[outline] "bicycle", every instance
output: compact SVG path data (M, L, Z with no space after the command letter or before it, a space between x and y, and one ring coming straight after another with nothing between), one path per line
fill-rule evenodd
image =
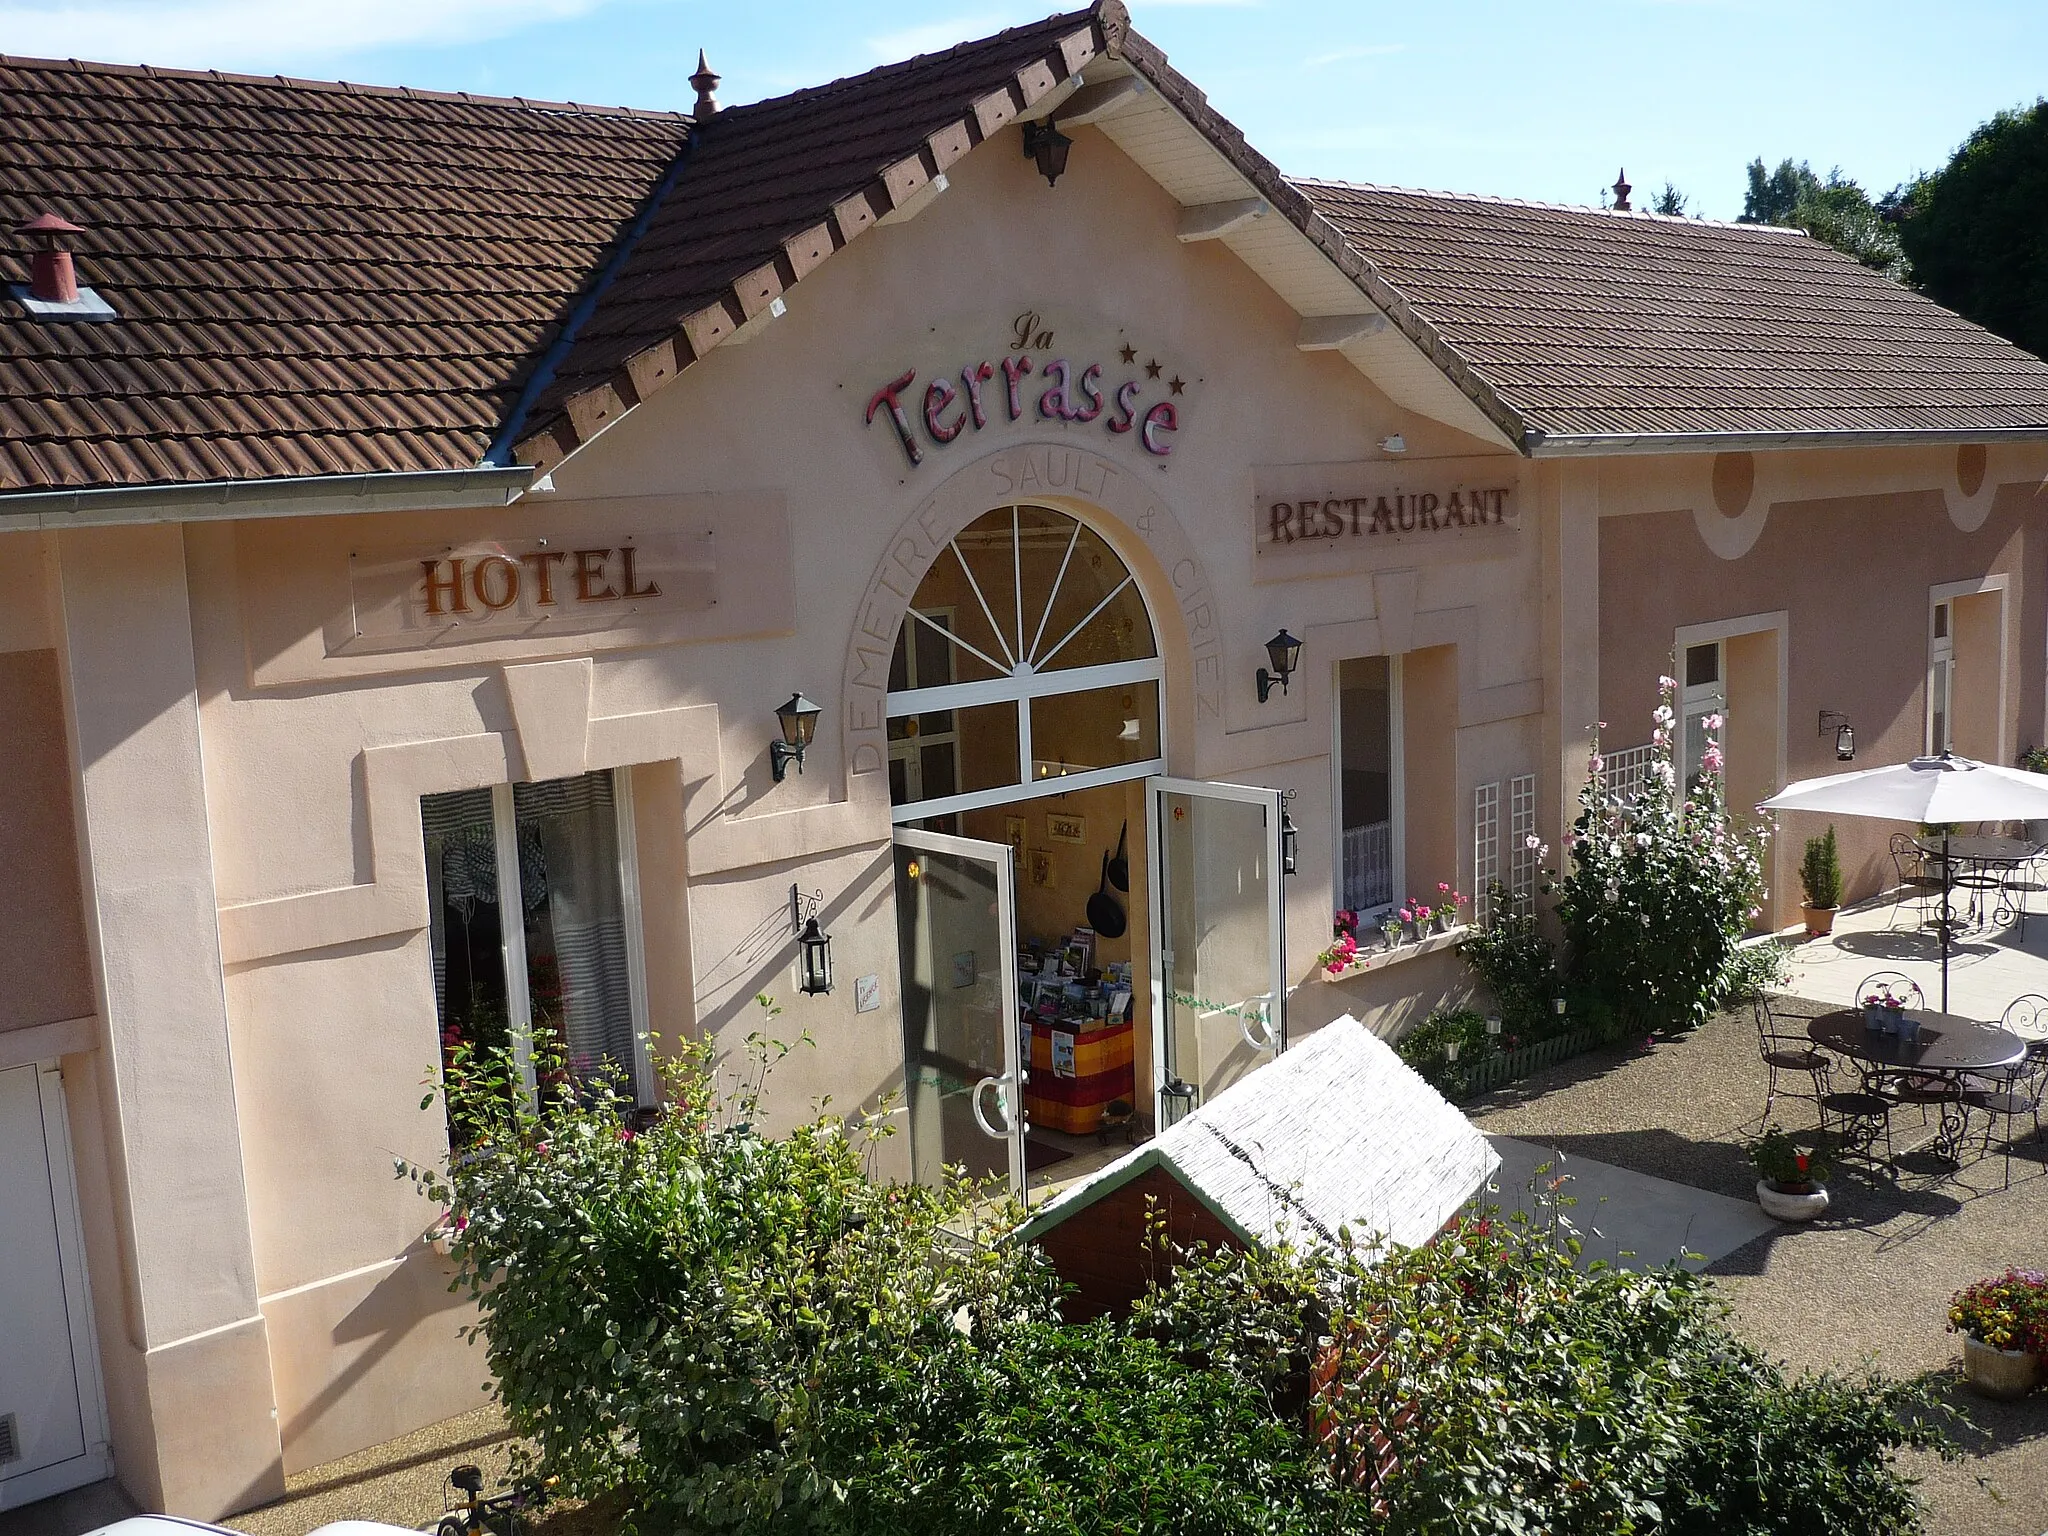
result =
M454 1466L444 1481L444 1514L436 1527L436 1536L526 1536L525 1510L532 1501L532 1490L521 1485L487 1498L482 1495L483 1475L481 1468L471 1463ZM449 1496L458 1491L463 1497L460 1506Z

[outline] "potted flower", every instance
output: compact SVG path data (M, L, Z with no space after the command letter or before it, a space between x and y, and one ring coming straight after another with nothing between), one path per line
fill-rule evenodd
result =
M2035 1270L2008 1269L2002 1276L1972 1284L1952 1297L1947 1328L1964 1335L1964 1376L1981 1395L2007 1400L2023 1397L2040 1382L2040 1355L2048 1349L2048 1277Z
M1831 824L1823 836L1808 839L1805 844L1801 872L1805 901L1802 909L1806 931L1810 938L1831 934L1834 919L1840 905L1842 884L1835 830Z
M1391 950L1398 946L1403 936L1402 918L1391 910L1381 918L1380 927L1386 949Z
M1410 938L1420 941L1429 931L1432 914L1431 907L1412 896L1400 910L1400 916Z
M1750 1147L1750 1154L1760 1176L1755 1189L1760 1206L1769 1214L1782 1221L1805 1221L1814 1219L1828 1209L1829 1197L1824 1181L1831 1169L1824 1148L1817 1140L1811 1148L1802 1147L1774 1123Z
M1866 1027L1873 1032L1885 1034L1896 1034L1900 1032L1906 999L1893 993L1889 984L1881 984L1876 990L1864 997L1863 1002Z
M1356 937L1350 932L1339 929L1331 945L1318 956L1317 962L1328 978L1336 978L1360 963Z
M1446 882L1437 882L1439 896L1433 912L1438 932L1446 932L1460 921L1460 910L1468 900L1463 894L1456 891Z

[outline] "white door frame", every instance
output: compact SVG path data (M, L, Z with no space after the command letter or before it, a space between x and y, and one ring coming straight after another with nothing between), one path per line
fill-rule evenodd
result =
M999 949L995 962L999 991L998 1002L1005 1020L1002 1076L987 1075L973 1087L970 1107L978 1126L986 1132L992 1129L981 1111L984 1092L992 1087L1005 1121L1000 1139L1006 1140L1011 1186L1021 1203L1028 1196L1028 1177L1025 1160L1025 1135L1029 1128L1023 1097L1029 1064L1020 1048L1021 1021L1017 998L1017 941L1014 850L1008 845L900 825L892 830L892 842L898 846L987 861L995 872Z
M1265 1022L1272 1044L1262 1047L1278 1054L1286 1049L1285 883L1282 842L1283 800L1279 789L1161 776L1146 779L1146 824L1151 955L1153 1108L1155 1127L1164 1128L1164 1102L1168 1081L1168 975L1172 960L1166 949L1164 855L1165 840L1160 830L1160 804L1163 794L1178 793L1193 797L1261 805L1267 811L1266 834L1270 875L1268 904L1269 984Z
M13 1478L0 1476L0 1510L11 1509L113 1475L109 1427L89 1287L86 1277L83 1234L60 1062L52 1060L34 1064L69 1329L72 1363L85 1445L82 1454Z

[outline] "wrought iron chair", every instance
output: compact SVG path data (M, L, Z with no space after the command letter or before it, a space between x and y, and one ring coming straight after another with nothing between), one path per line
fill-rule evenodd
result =
M1894 970L1882 970L1866 976L1859 985L1852 1000L1851 1007L1861 1008L1866 998L1888 990L1893 997L1901 999L1910 1009L1925 1010L1925 995L1920 986L1904 973Z
M1863 1090L1883 1096L1894 1105L1919 1105L1924 1125L1929 1106L1942 1105L1959 1113L1965 1085L1960 1079L1944 1074L1878 1068L1863 1071ZM1867 975L1858 987L1851 1006L1862 1007L1866 999L1885 991L1905 1002L1910 1009L1925 1010L1926 1004L1923 989L1903 973L1887 970Z
M1939 859L1930 859L1910 835L1902 832L1891 835L1889 848L1900 896L1894 904L1888 927L1895 929L1899 914L1912 902L1920 902L1921 908L1914 916L1923 926L1927 919L1926 905L1930 899L1939 897L1943 883L1939 873Z
M1803 1032L1795 1034L1782 1031L1766 997L1760 993L1753 999L1752 1010L1758 1032L1760 1054L1768 1075L1767 1097L1763 1115L1764 1124L1770 1123L1775 1100L1780 1092L1779 1073L1806 1073L1811 1085L1810 1091L1785 1090L1785 1097L1806 1101L1818 1107L1828 1092L1829 1059Z
M1987 1118L1983 1151L1988 1155L1993 1132L2002 1117L2005 1123L2004 1162L2004 1188L2010 1188L2014 1121L2024 1114L2032 1120L2032 1139L2039 1140L2042 1132L2041 1113L2044 1090L2048 1090L2048 1054L2037 1054L2030 1048L2027 1058L2009 1072L2002 1084L1994 1089L1972 1089L1964 1094L1964 1102L1971 1109L1985 1111Z

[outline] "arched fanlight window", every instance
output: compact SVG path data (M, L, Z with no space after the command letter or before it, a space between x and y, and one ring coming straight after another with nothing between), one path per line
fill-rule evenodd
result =
M1102 537L1066 512L1021 504L988 512L953 537L923 578L896 639L887 703L891 798L896 821L908 821L1163 771L1160 743L1160 686L1163 670L1150 617L1132 573Z

